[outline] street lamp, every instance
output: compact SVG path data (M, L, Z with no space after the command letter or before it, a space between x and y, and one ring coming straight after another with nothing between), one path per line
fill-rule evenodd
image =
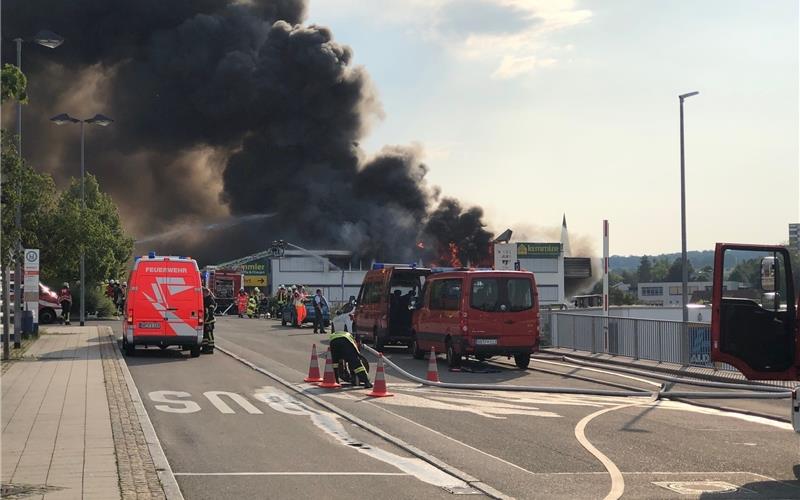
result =
M687 333L688 315L688 266L687 255L686 232L685 201L685 165L684 142L684 100L688 98L699 94L698 90L691 92L679 95L680 111L680 157L681 165L680 169L681 185L681 222L682 244L682 306L683 334L684 342Z
M20 256L22 252L21 231L21 179L17 184L17 196L18 200L15 213L15 227L17 231L17 238L16 245L17 257L15 261L15 299L14 328L15 334L14 347L19 348L21 344L21 320L22 302L21 298L22 266ZM13 40L16 45L17 67L21 72L22 42L32 42L51 49L56 48L62 44L64 40L60 35L48 30L41 30L32 38L26 39L17 37ZM17 101L17 153L22 158L22 103Z
M96 114L94 117L86 119L79 119L72 117L66 113L62 113L49 119L58 125L73 123L81 123L81 129L81 221L84 217L85 207L85 187L84 146L85 139L84 127L85 123L93 124L101 126L107 126L115 120L101 114ZM82 241L81 245L80 262L80 326L84 326L85 322L85 247Z

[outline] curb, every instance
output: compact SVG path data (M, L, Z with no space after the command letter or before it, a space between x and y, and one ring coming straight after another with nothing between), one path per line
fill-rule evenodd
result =
M539 353L555 356L560 359L564 356L571 357L587 361L640 369L672 375L726 383L733 383L749 385L772 385L778 388L785 386L777 384L766 384L762 382L710 374L663 366L638 363L634 361L630 361L610 358L599 358L594 355L583 353L579 351L560 352L548 349L539 349ZM791 390L788 386L786 390ZM733 374L737 372L730 372Z
M215 349L258 372L263 374L302 396L307 398L330 411L344 418L352 423L400 448L435 467L463 481L473 488L494 499L506 500L512 498L495 489L469 474L447 464L435 457L400 439L395 437L315 395L305 392L289 382L222 347L217 344Z
M137 388L128 368L121 355L116 337L109 326L99 326L98 329L105 329L107 334L112 340L112 348L116 360L122 370L127 388L135 410L160 482L165 495L168 500L184 500L172 470L167 460L151 421L142 402Z

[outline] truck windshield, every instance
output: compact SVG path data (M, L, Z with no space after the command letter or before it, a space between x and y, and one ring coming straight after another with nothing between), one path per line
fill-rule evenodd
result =
M470 304L472 308L488 312L516 312L530 309L533 305L531 280L524 278L480 278L473 280Z

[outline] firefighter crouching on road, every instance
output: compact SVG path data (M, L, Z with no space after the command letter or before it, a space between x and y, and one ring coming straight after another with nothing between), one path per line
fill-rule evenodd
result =
M59 292L58 297L58 301L61 305L62 311L61 317L64 325L70 325L70 312L72 305L72 297L70 288L68 282L64 282L62 287Z
M202 349L202 353L209 353L213 354L214 348L215 311L217 306L216 302L209 288L203 286L203 295L204 315Z
M248 300L247 307L247 314L248 318L252 318L256 315L257 305L257 304L255 296L250 296Z
M337 382L339 381L339 361L342 360L346 361L350 368L352 385L357 385L355 378L356 376L366 389L373 387L367 372L361 361L355 339L349 332L339 332L332 332L329 336L329 343L335 377Z

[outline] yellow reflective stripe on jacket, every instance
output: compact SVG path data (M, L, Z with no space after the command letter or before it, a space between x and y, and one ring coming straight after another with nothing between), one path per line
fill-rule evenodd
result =
M361 365L353 371L355 372L353 373L365 373L366 371L366 370L363 365Z
M329 341L333 342L331 341L341 338L346 338L358 351L358 347L354 338L349 332L332 332L329 336Z

